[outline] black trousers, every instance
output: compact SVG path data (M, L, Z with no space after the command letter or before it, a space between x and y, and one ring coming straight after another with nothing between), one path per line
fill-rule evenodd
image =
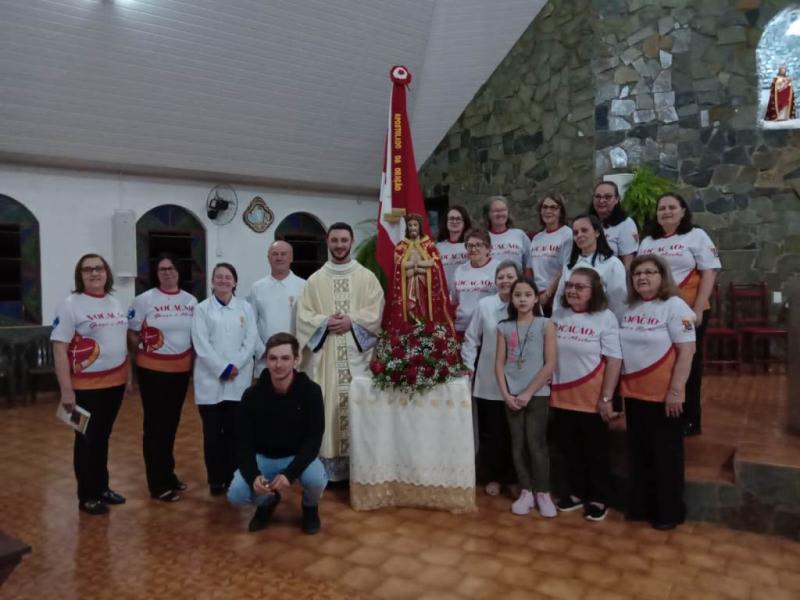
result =
M501 401L476 398L479 427L479 458L486 467L490 481L494 481L506 485L516 483L516 478L511 451L511 442L509 426L505 413L505 403Z
M701 391L703 368L703 340L711 310L706 310L703 314L702 324L695 331L696 340L695 345L696 349L692 361L690 373L685 388L685 402L684 406L683 419L686 424L692 424L696 429L701 430Z
M148 488L152 496L157 496L176 487L179 482L174 472L175 464L173 451L175 439L187 390L190 372L169 373L139 367L138 376L143 408L143 432L142 443Z
M683 523L686 511L683 499L684 489L684 468L683 423L681 419L666 417L664 403L626 398L625 406L627 429L629 472L628 504L626 515L631 520L648 520L653 523Z
M233 401L224 401L213 405L198 405L203 427L204 444L204 456L207 473L208 485L229 485L237 468L235 426L236 418L239 402Z
M609 452L608 427L598 414L557 408L553 408L554 418L553 423L556 442L565 462L567 490L569 494L581 499L584 503L595 502L605 505L609 502L611 483L611 475L609 463Z
M75 433L73 459L74 469L77 481L77 494L80 502L99 500L101 494L109 489L109 475L107 467L109 439L124 395L125 385L109 388L90 390L75 390L76 404L91 413L85 434Z

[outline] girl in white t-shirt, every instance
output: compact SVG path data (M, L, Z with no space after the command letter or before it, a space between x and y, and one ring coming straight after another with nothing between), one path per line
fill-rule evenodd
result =
M468 261L468 255L465 245L464 234L471 229L471 221L469 215L464 207L457 205L448 208L446 226L440 230L437 241L436 246L441 258L449 293L454 283L455 269Z
M109 438L129 380L129 366L126 340L127 320L125 311L111 292L113 288L113 274L105 259L97 254L86 254L79 259L74 271L75 291L62 302L57 309L51 335L56 373L60 389L61 403L70 413L76 405L91 413L85 433L75 433L73 461L78 487L79 510L88 514L96 515L108 513L107 505L123 504L126 500L122 495L110 489L107 463Z
M478 228L474 228L465 235L466 240L465 244L469 257L469 261L459 266L455 271L453 286L451 290L451 299L456 308L456 314L455 327L457 332L464 333L481 298L492 295L496 292L496 288L494 278L499 261L490 258L491 244L488 231Z
M492 248L492 258L498 261L511 260L517 264L523 272L527 268L530 255L530 241L527 234L521 229L513 228L513 222L511 218L507 199L502 196L492 196L488 201L483 210L485 224L490 233Z
M619 258L627 268L637 252L639 241L638 231L635 222L627 215L622 207L618 188L615 182L609 181L603 181L595 185L589 213L599 218L603 226L606 239L615 256Z
M599 274L591 268L575 268L565 284L566 293L562 300L562 310L555 320L558 360L551 387L551 407L554 413L554 432L566 462L569 491L556 505L560 511L569 512L583 507L585 519L592 521L602 521L607 514L610 497L611 477L609 465L608 431L606 423L616 416L611 401L618 381L622 360L617 319L607 307L607 300Z
M138 378L143 410L143 452L148 487L151 497L166 502L173 502L179 500L179 492L188 488L175 474L173 448L192 367L191 327L193 314L197 301L195 297L179 288L178 262L171 255L162 255L156 261L154 279L158 285L135 297L128 314L128 335L130 346L135 349Z
M552 316L556 316L564 309L561 300L564 294L564 284L568 280L572 270L577 267L586 267L594 269L600 275L607 298L610 309L619 319L624 311L627 294L627 284L625 268L621 261L614 256L605 239L603 229L598 218L592 215L582 215L575 218L572 225L574 240L570 259L564 267L556 293Z
M695 348L694 311L680 298L669 269L663 258L653 255L640 256L632 261L630 271L631 288L628 306L620 323L620 336L623 358L623 372L620 390L625 402L629 462L628 497L626 517L630 520L648 520L657 530L671 530L685 520L685 508L683 500L684 472L683 427L680 417L683 410L686 384Z
M670 267L673 279L677 283L683 300L693 309L695 317L696 351L693 357L692 368L686 386L686 400L684 409L685 433L689 435L701 434L701 393L703 362L702 348L704 335L710 310L709 300L721 265L714 243L705 231L692 225L692 213L686 201L676 193L662 195L657 201L656 218L650 225L648 235L640 244L639 255L660 255Z
M539 296L540 304L545 316L550 316L552 309L552 301L557 289L564 266L568 261L571 253L573 236L572 229L566 223L567 218L564 198L559 194L550 194L543 199L539 205L539 219L542 230L534 235L530 243L530 255L527 275L533 278L536 285L541 292Z

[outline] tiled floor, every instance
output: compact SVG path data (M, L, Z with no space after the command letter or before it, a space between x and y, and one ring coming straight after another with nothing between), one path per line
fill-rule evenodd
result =
M141 412L137 397L126 399L111 442L112 487L128 496L128 503L102 518L77 514L71 463L71 435L54 420L55 402L42 397L36 406L0 410L0 439L4 440L0 468L0 528L34 546L32 551L0 590L0 598L40 599L259 598L618 598L800 599L800 544L783 539L735 531L704 524L688 524L671 533L658 533L645 525L625 523L617 513L601 524L588 524L575 512L549 521L538 517L515 517L509 512L510 500L479 495L479 512L465 516L406 508L359 514L348 507L346 491L327 491L322 507L323 531L317 536L304 536L298 531L299 495L295 490L278 510L276 524L254 535L244 531L251 512L233 509L221 498L211 498L204 487L199 420L194 405L187 404L177 446L179 473L192 487L179 503L168 505L149 500L144 485L140 446ZM720 413L741 414L769 385L768 376L707 379L710 398L719 393ZM713 439L710 419L717 409L708 407L705 438Z

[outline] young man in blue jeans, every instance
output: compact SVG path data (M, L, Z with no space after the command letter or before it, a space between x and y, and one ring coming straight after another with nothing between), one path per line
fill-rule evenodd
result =
M267 526L281 498L280 492L298 479L303 489L302 502L302 531L307 534L317 534L321 526L317 505L328 481L325 470L318 456L324 430L324 412L321 388L304 374L296 370L300 360L298 340L289 333L277 333L266 340L266 367L257 382L244 393L237 417L238 468L228 491L228 500L235 505L255 504L257 508L248 528L252 533Z

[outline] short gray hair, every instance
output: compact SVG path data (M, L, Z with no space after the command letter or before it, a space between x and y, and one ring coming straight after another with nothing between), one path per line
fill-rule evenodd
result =
M518 279L522 277L522 272L519 265L515 262L511 260L502 260L497 267L495 273L495 280L499 272L503 270L508 268L512 268L515 270L517 278Z

